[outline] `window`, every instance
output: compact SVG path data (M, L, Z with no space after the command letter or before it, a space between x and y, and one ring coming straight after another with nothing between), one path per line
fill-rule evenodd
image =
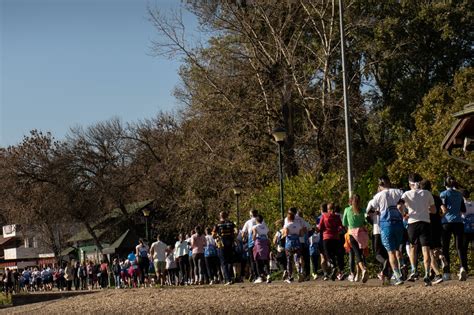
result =
M29 240L26 236L24 239L24 246L25 248L29 248Z
M38 242L36 237L34 237L32 238L33 248L38 248Z

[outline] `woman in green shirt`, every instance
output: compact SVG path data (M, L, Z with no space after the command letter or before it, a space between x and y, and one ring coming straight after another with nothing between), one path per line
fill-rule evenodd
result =
M351 250L354 254L357 267L357 275L361 274L361 279L364 284L368 279L368 272L365 263L364 251L368 249L368 238L369 240L367 229L364 227L365 223L365 209L360 207L360 195L354 194L350 201L350 206L345 209L342 223L348 230ZM355 281L358 281L359 276L355 276Z

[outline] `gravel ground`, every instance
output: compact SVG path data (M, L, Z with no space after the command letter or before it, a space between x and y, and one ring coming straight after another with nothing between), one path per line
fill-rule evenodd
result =
M399 287L391 286L382 287L379 281L371 280L366 284L343 282L330 282L316 281L288 284L280 282L269 284L237 284L230 286L171 287L160 289L156 288L117 290L113 289L101 291L94 294L79 296L58 300L8 308L0 310L0 314L62 313L133 314L156 313L199 313L203 314L220 313L240 314L246 313L361 313L380 314L384 313L425 314L436 313L455 314L474 314L474 280L464 282L452 281L425 288L420 281L416 283L406 283ZM289 302L283 304L284 299Z

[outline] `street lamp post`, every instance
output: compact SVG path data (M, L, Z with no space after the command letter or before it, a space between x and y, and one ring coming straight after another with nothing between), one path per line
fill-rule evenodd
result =
M241 187L239 186L235 186L233 189L234 194L236 197L236 207L237 223L237 227L241 226L240 225L240 212L239 203L239 199L241 192Z
M145 218L145 223L146 227L145 231L146 235L146 240L149 241L149 237L148 224L148 218L150 214L150 210L145 208L145 209L142 210L143 214Z
M282 146L283 146L286 136L286 130L280 127L278 127L273 130L272 136L273 134L274 139L277 143L279 148L279 155L278 159L279 163L279 168L280 190L280 210L282 219L284 219L284 186L283 179Z

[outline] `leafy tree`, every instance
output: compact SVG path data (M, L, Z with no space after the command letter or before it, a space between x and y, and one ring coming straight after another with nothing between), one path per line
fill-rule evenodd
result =
M444 178L447 174L454 175L460 183L468 188L473 189L473 169L450 158L442 149L441 143L454 121L452 114L463 109L464 106L474 99L474 68L470 67L461 71L456 75L452 85L440 84L435 87L424 97L423 101L413 114L416 129L399 141L395 143L397 156L393 164L389 166L389 171L394 180L405 184L409 172L417 172L434 183L438 188L442 188ZM473 160L472 154L459 152L467 159Z

